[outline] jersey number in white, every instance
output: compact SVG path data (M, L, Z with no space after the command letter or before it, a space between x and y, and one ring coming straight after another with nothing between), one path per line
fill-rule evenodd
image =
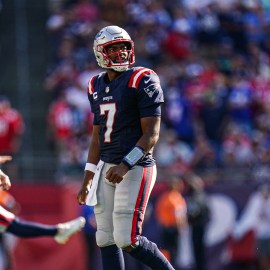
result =
M111 135L113 128L113 126L115 118L116 108L116 104L114 103L109 103L105 104L100 104L100 114L101 116L106 114L107 111L106 129L106 131L104 135L104 142L106 143L110 143L111 141Z

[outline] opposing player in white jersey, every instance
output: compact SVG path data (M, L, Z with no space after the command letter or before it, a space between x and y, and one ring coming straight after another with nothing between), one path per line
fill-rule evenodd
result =
M81 205L86 203L94 206L97 225L96 241L101 250L103 267L104 270L124 270L123 250L153 269L172 270L173 268L169 262L159 250L156 244L141 235L145 211L151 191L155 183L156 177L156 168L155 161L152 155L153 148L159 137L161 117L161 105L163 101L163 94L158 76L153 70L143 67L130 67L135 61L134 44L129 35L125 30L117 26L109 26L102 29L95 37L93 49L98 63L105 71L89 80L88 95L94 117L94 126L82 187L78 194L78 201Z

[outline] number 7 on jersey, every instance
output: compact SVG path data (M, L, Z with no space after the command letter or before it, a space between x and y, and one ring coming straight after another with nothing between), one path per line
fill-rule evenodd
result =
M107 115L106 124L106 131L104 135L104 142L106 143L110 143L111 141L111 134L113 130L113 126L115 118L116 110L116 104L114 103L108 103L104 104L100 104L100 115L103 116L103 115Z

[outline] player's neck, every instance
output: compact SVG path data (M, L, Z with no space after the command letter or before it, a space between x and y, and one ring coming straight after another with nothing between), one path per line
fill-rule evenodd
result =
M115 80L117 78L123 73L121 72L117 72L111 69L107 69L107 73L109 81Z

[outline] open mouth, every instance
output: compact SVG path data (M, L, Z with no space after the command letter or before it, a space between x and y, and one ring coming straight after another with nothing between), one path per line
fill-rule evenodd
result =
M118 63L122 63L127 61L127 56L125 55L118 55L114 60L114 62Z

